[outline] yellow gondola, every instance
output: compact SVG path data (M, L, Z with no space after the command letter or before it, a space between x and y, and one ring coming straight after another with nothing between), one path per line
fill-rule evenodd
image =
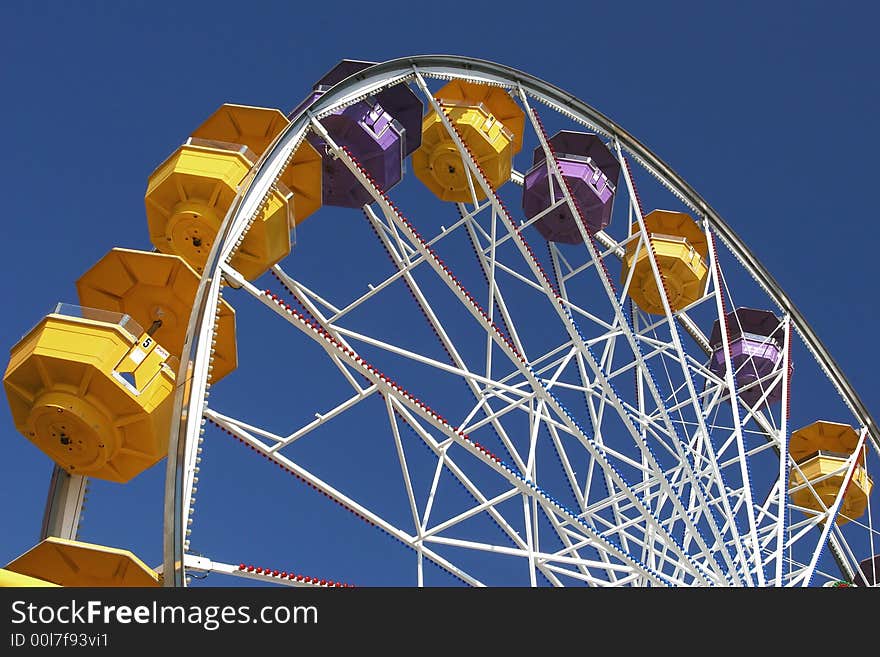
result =
M521 149L525 118L523 112L503 89L489 85L454 80L437 91L436 98L478 163L494 190L510 179L513 156ZM411 154L414 174L439 198L444 201L467 202L472 200L468 178L467 168L452 137L447 131L440 116L432 110L423 118L421 146ZM478 200L486 198L481 188L475 181L474 190Z

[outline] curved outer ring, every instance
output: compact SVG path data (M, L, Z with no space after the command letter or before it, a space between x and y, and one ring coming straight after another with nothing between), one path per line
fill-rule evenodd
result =
M185 529L190 513L182 507L190 499L196 460L195 456L202 428L213 327L213 314L220 297L221 267L230 257L263 199L277 180L286 162L304 137L312 114L319 115L333 105L350 102L407 78L417 70L430 76L465 75L505 85L521 85L525 92L576 120L585 121L620 145L697 213L704 217L773 301L792 318L794 325L853 413L867 429L876 448L880 449L880 435L871 414L828 351L800 312L771 275L718 213L685 181L634 137L607 117L570 94L542 80L509 67L483 60L451 55L419 55L392 60L374 65L340 82L301 111L263 154L224 219L205 266L190 319L175 391L174 415L179 421L171 431L165 484L163 573L165 586L185 586L183 562ZM187 372L190 361L193 369Z

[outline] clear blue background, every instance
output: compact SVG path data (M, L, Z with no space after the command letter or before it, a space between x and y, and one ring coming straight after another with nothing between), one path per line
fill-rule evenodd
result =
M880 408L877 348L876 251L880 231L875 215L878 84L877 10L868 2L612 3L309 3L218 0L214 2L5 2L0 5L0 67L4 249L0 272L6 291L0 345L7 350L57 301L76 302L75 279L113 246L149 249L143 201L147 175L223 101L292 109L316 79L343 57L378 61L414 54L461 54L491 60L523 70L572 92L621 124L675 169L727 220L772 273L809 320L875 416ZM6 404L0 404L0 498L3 502L0 563L14 558L37 541L51 464L15 431ZM143 496L128 512L143 523L122 522L99 502L86 513L87 537L134 549L151 565L161 560L161 485L164 463L143 476ZM318 575L382 584L382 573L347 573L330 547L326 561L307 564ZM237 482L245 492L266 470L241 469ZM320 508L310 529L321 540ZM295 541L302 527L290 528L283 540Z

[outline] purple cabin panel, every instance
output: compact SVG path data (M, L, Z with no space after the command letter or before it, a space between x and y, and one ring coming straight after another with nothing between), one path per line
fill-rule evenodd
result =
M874 586L880 586L880 553L873 556L866 558L859 562L859 569L856 573L854 579L855 583L859 586L873 587Z

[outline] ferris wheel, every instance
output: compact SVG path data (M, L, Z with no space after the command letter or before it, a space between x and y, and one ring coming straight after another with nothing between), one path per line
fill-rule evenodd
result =
M16 428L55 462L40 545L6 565L0 579L13 583L186 586L212 574L291 586L343 586L357 575L305 572L287 560L289 545L270 551L280 562L266 564L198 537L203 516L223 524L223 512L212 516L212 495L243 494L231 464L261 456L266 478L297 491L297 506L312 498L341 540L357 552L363 531L391 538L362 561L396 585L649 586L876 586L880 581L880 515L871 477L880 468L880 430L839 367L771 274L702 197L635 137L592 107L547 82L499 64L456 56L416 56L379 63L343 60L293 102L291 111L226 103L149 175L145 198L150 244L141 250L116 247L77 280L78 305L60 304L15 346L3 380ZM150 568L128 550L78 541L79 510L90 478L127 483L165 458L163 564ZM249 531L243 546L273 544L272 527ZM212 469L212 452L237 444L234 459ZM296 544L307 545L313 535L302 530Z

